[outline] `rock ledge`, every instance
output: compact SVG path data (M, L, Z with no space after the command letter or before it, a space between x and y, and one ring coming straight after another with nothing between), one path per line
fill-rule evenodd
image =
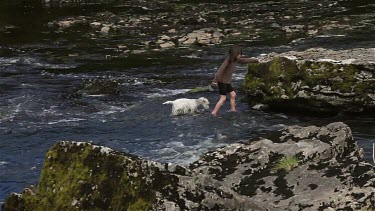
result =
M336 122L322 127L312 126L305 127L291 126L280 131L269 139L265 138L233 144L205 154L202 158L186 167L172 164L163 164L145 160L135 156L87 143L67 142L63 141L56 144L48 151L38 186L26 188L22 194L12 193L3 206L3 211L12 210L207 210L345 210L375 209L375 167L362 160L362 149L358 147L352 136L350 128L342 122ZM275 164L283 157L295 157L298 161L290 171L275 168Z

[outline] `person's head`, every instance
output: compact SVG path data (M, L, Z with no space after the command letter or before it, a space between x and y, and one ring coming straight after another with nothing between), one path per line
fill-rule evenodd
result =
M242 50L241 49L239 46L235 45L234 45L229 49L229 53L230 61L233 62L237 61L237 59L239 59L241 55Z

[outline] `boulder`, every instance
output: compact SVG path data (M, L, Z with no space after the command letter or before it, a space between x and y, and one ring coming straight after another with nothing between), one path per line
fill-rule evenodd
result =
M100 29L102 25L102 23L98 22L94 22L90 23L90 26L95 29Z
M58 27L62 30L63 30L74 27L84 26L88 25L88 22L85 16L79 16L72 18L68 18L60 20L52 21L54 22L50 22L46 25L49 27L53 27L57 26Z
M94 80L89 79L91 80L85 80L77 91L74 92L74 95L80 96L97 95L116 95L120 93L122 89L121 84L122 81L118 80L97 79L92 79Z
M72 26L78 21L74 20L60 20L62 21L58 21L57 24L59 27L63 28L67 28Z
M209 85L201 87L196 87L192 89L191 89L186 93L196 93L201 92L214 91L215 89L210 83Z
M111 26L105 26L101 28L100 31L100 32L104 34L108 34L110 32L111 28Z
M263 104L257 104L252 107L254 110L266 110L268 106Z
M21 194L12 193L4 203L3 210L117 210L273 210L370 210L375 208L375 167L362 160L363 150L357 146L349 127L343 123L337 122L320 127L314 126L303 127L290 126L266 138L260 138L251 141L245 140L239 143L229 145L205 154L197 161L185 167L173 164L164 164L145 160L139 157L88 143L60 141L47 152L38 187L30 186Z
M169 42L161 43L160 46L162 48L169 48L175 46L175 44L171 41L167 41Z
M335 114L339 112L366 112L375 110L375 102L374 98L375 90L375 68L369 64L364 65L345 63L339 63L326 60L314 61L304 60L296 61L283 57L278 57L266 63L250 64L244 82L244 88L249 97L251 105L260 103L269 105L271 109L290 111L324 113L330 113Z

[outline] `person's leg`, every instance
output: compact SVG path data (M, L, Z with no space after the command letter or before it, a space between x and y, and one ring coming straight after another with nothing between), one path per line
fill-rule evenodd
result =
M220 98L211 114L213 115L217 115L217 113L222 106L226 99L226 95L220 95Z
M236 106L235 108L236 104L235 100L236 96L236 92L234 91L233 91L229 93L230 95L230 100L231 110L229 111L234 112L236 112Z

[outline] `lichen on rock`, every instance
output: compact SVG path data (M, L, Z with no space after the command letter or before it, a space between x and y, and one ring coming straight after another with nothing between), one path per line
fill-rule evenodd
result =
M47 153L38 187L30 186L21 194L12 193L3 206L4 211L17 210L172 210L282 210L322 210L326 208L341 210L375 209L375 167L362 160L363 151L356 143L348 126L339 122L320 127L314 126L303 127L299 126L290 126L281 130L267 138L260 138L256 140L246 140L206 153L198 160L185 167L173 164L164 164L145 160L135 156L87 143L61 141L54 145ZM273 168L282 157L295 157L299 163L286 171L274 171Z
M249 98L251 104L256 104L261 103L269 105L273 109L277 109L291 111L336 113L341 111L346 112L358 112L373 111L375 107L375 102L372 97L375 92L375 83L374 70L365 65L355 64L344 64L334 63L327 61L310 61L306 60L298 61L291 60L283 57L278 57L269 62L249 65L243 86Z

